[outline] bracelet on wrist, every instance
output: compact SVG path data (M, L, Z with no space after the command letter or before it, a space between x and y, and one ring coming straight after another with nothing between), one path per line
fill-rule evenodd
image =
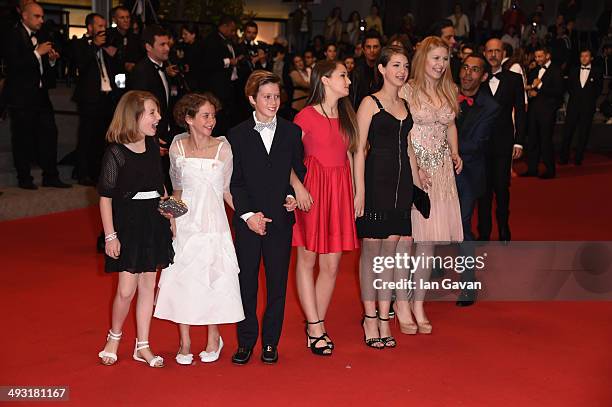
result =
M109 242L116 239L117 237L117 232L113 232L113 233L106 235L105 236L105 242Z

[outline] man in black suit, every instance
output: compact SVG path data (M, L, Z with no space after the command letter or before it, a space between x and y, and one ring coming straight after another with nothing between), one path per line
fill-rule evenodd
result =
M127 74L132 71L136 63L143 57L142 46L140 38L132 32L131 25L132 21L130 12L125 6L118 6L112 9L112 17L116 27L109 28L107 31L107 43L117 49L116 59L117 65L117 73Z
M589 137L596 106L596 102L602 91L603 85L603 75L601 70L592 64L593 58L590 49L583 49L580 54L580 66L572 68L567 81L569 96L565 126L564 127L563 142L560 157L560 164L567 164L569 160L571 144L574 133L578 128L578 138L576 147L575 162L576 165L581 165L584 157L584 151L588 142Z
M217 115L217 124L215 127L215 134L226 134L228 129L237 122L232 116L235 105L235 94L238 81L238 64L244 57L238 54L235 50L232 42L236 34L236 24L232 16L223 16L219 22L217 30L212 32L204 41L203 50L204 59L203 64L205 88L219 98L222 104L222 109Z
M233 152L233 172L230 185L235 211L233 222L236 234L235 243L240 270L239 279L245 319L238 323L238 349L231 360L236 364L247 364L258 337L259 325L256 313L259 271L262 254L265 268L267 300L262 329L262 353L261 358L264 363L275 363L278 358L277 348L282 328L292 236L292 228L295 221L293 211L297 205L290 183L291 169L302 180L307 172L303 162L303 150L300 127L275 115L280 105L280 76L267 71L259 70L253 73L247 82L246 90L250 103L256 108L253 117L230 129L228 136Z
M492 138L500 106L493 98L486 89L480 90L482 84L487 82L490 68L484 57L479 54L471 54L464 59L462 67L459 73L460 83L459 103L460 111L456 121L459 145L459 153L463 161L463 170L455 177L459 196L464 238L464 244L459 248L464 256L474 256L473 246L468 243L474 240L474 236L472 232L472 216L476 202L486 191L486 174L487 142ZM456 304L460 306L468 306L473 304L476 293L471 290L463 290L460 295ZM466 267L461 277L462 281L475 281L474 267Z
M478 203L478 222L479 240L489 241L492 228L492 209L493 195L496 200L496 217L500 241L507 241L511 240L509 221L510 187L512 160L519 158L522 154L526 128L526 116L524 87L521 75L506 69L502 69L503 53L503 43L498 38L493 38L485 43L485 56L491 68L491 74L488 81L483 90L488 90L500 107L495 123L496 129L488 144L487 153L487 168L486 172L487 186L485 193Z
M153 94L159 101L161 119L158 124L156 133L160 146L160 152L166 178L166 188L171 191L171 184L168 173L169 166L168 155L168 149L172 141L172 129L173 125L172 112L174 97L172 78L176 76L178 72L177 66L166 66L169 57L170 47L170 40L168 32L158 25L149 25L143 30L142 39L145 45L147 56L139 61L135 66L129 78L129 89L147 91Z
M114 95L117 88L113 77L117 69L114 57L117 52L117 48L106 45L106 21L100 14L90 13L86 18L87 35L77 41L75 45L74 54L79 75L77 81L73 99L77 104L79 115L78 140L76 149L78 182L82 185L95 185L100 172L101 159L104 151L106 132L112 119L115 104Z
M380 56L382 45L382 41L380 33L377 30L371 29L366 32L362 42L363 54L364 58L356 63L352 76L351 92L349 96L356 112L363 98L379 90L380 86L380 79L376 72L376 64Z
M528 119L528 171L522 176L538 176L538 165L541 157L546 169L544 173L539 176L543 179L550 179L555 177L555 167L553 137L554 126L556 119L556 112L560 104L564 90L562 74L559 67L551 63L551 53L546 47L540 46L535 51L536 68L529 72L527 89L529 98Z
M8 104L11 123L13 157L20 188L33 190L37 189L30 172L30 162L32 146L37 146L39 163L43 170L43 186L63 188L71 187L59 179L57 167L57 131L52 104L49 98L48 89L55 87L54 65L60 54L54 49L54 45L40 30L43 23L44 12L39 4L33 2L24 5L21 16L22 20L11 30L6 39L6 52L7 78L5 88L5 97Z
M250 116L252 109L248 101L244 96L244 87L251 73L259 69L272 70L267 61L267 54L263 44L256 41L258 33L258 25L251 20L244 24L244 32L242 40L237 47L237 55L243 56L238 65L238 78L234 99L236 102L236 109L235 113L240 121L244 120Z

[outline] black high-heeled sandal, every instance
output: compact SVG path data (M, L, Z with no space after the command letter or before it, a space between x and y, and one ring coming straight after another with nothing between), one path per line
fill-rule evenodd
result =
M365 333L365 320L366 318L371 319L377 319L377 316L372 316L365 314L364 313L361 323L362 327L364 330L364 341L366 345L367 346L371 348L377 349L379 350L384 349L384 344L381 339L382 338L367 338L366 334ZM383 346L378 346L379 343L383 343Z
M334 348L335 347L333 342L327 333L328 332L324 332L323 335L324 337L325 335L325 340L326 340L329 347L333 350ZM325 322L324 320L320 320L319 323L323 323Z
M307 339L306 345L310 349L313 354L320 356L332 356L332 349L327 342L325 338L326 335L324 334L318 337L311 336L308 331L308 325L313 325L321 323L323 321L319 321L313 322L305 321L305 332ZM326 346L317 347L316 344L322 341L325 342Z
M397 342L395 338L393 336L390 336L386 337L381 337L380 340L384 345L385 348L394 348L397 346ZM379 314L378 319L378 320L384 322L389 322L391 318L381 318Z

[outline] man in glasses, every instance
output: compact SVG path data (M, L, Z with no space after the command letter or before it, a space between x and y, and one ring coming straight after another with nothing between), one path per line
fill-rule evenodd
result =
M461 247L462 255L473 255L473 249L469 242L474 240L471 225L472 216L476 202L484 193L486 189L486 154L488 141L493 135L494 125L500 106L486 90L481 90L482 86L486 84L490 71L489 65L484 57L478 54L471 54L464 58L459 74L460 84L459 100L460 112L456 120L459 144L459 153L463 160L463 171L456 176L456 180L459 196L464 238L464 242ZM476 293L472 290L463 290L457 302L457 306L468 306L473 304ZM474 268L466 268L461 277L462 281L475 281Z

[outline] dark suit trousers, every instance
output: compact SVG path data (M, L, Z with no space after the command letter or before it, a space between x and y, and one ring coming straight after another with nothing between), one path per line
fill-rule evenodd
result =
M489 153L486 158L486 189L484 195L478 201L478 226L479 238L489 240L492 229L492 212L493 198L495 195L496 207L496 218L498 226L507 227L509 222L510 183L512 159L511 151L509 154Z
M576 145L576 150L575 161L580 163L583 159L585 149L587 145L591 130L593 117L595 112L594 106L579 106L580 102L574 102L570 100L568 106L565 127L564 125L563 142L560 157L561 161L568 161L573 137L577 129L578 137Z
M262 255L265 269L267 298L262 327L262 345L278 345L283 324L287 282L292 240L292 226L280 229L269 224L265 236L258 235L251 231L242 219L236 219L234 223L236 233L235 244L238 261L240 269L239 278L242 301L245 315L245 319L237 324L239 346L253 349L258 337L259 327L256 310L257 304L258 283L260 263Z
M463 231L464 235L464 243L459 243L459 251L461 256L474 256L474 247L472 243L474 240L474 236L472 230L472 218L477 198L474 194L466 178L459 175L456 179L457 186L459 197ZM461 281L475 281L474 267L466 267L461 276Z
M105 147L105 137L114 112L112 99L110 95L103 95L97 103L78 103L79 121L77 146L76 150L77 156L77 174L80 179L87 177L97 181L100 173L101 162Z
M33 155L37 154L39 164L43 171L43 179L52 179L58 177L57 162L57 148L58 134L52 105L46 89L39 89L34 98L26 107L10 107L9 112L11 124L13 158L19 182L27 182L33 179L30 173L30 163Z
M546 168L546 172L553 175L555 174L553 135L555 120L555 114L557 109L553 107L540 105L531 107L528 112L528 173L537 174L538 170L538 165L541 157Z
M474 241L474 236L472 232L472 218L477 198L476 198L468 181L459 174L456 178L456 182L459 196L462 224L464 237L464 241Z

